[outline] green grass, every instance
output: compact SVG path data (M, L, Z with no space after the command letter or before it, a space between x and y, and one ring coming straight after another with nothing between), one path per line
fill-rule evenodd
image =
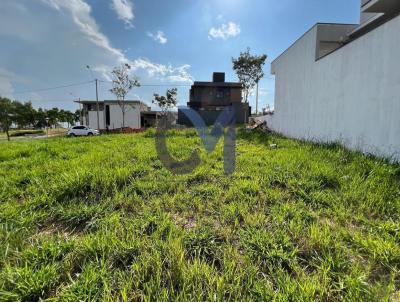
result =
M173 175L163 167L156 154L154 143L154 130L141 134L68 139L64 138L4 143L0 145L0 301L315 301L400 301L400 167L381 160L348 151L338 145L314 145L260 132L247 133L242 130L238 132L237 169L231 177L223 175L222 144L210 155L206 154L193 130L172 131L168 138L169 148L176 158L186 159L194 149L200 150L203 163L194 173L183 176ZM272 143L278 144L279 149L270 149Z

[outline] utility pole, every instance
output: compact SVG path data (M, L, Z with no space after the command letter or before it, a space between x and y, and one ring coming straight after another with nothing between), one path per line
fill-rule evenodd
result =
M70 94L74 99L73 100L73 101L77 100L79 105L79 125L83 125L83 119L84 115L83 114L83 110L80 96L78 99L71 91ZM76 126L76 122L75 120L75 124ZM73 126L72 124L71 126Z
M98 80L96 77L95 81L96 89L96 95L97 111L97 130L101 131L100 130L100 126L99 113L99 106L100 108L99 104L98 91Z
M258 115L258 111L259 95L259 83L257 80L257 86L256 90L257 88L256 95L256 115Z
M100 110L98 94L98 80L96 77L95 79L96 96L97 114L97 130L101 131L100 130L100 125L99 112ZM86 67L90 72L93 79L94 77L91 67L88 65L86 65Z
M83 112L83 110L81 102L81 98L79 98L79 115L80 115L79 117L79 121L80 125L83 125L83 115L84 117Z

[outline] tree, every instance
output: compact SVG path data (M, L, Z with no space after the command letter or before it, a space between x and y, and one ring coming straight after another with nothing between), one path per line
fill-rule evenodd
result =
M257 56L250 53L250 47L245 52L241 52L240 56L236 59L232 57L233 68L235 72L236 72L240 82L243 84L244 92L244 99L247 104L248 102L248 98L252 90L257 84L257 90L258 88L258 83L264 77L263 67L267 58L265 54ZM258 97L257 99L257 108L258 106ZM256 94L258 95L258 90Z
M67 111L67 121L71 126L77 124L75 123L80 121L80 111L78 110L77 109L78 113L77 112L73 112Z
M76 122L76 118L75 113L69 112L71 111L61 109L59 112L59 114L58 121L63 122L68 124L68 128Z
M15 114L14 122L18 127L19 128L34 127L35 121L35 115L36 111L33 107L31 102L22 103L18 101L13 101L14 110L15 110L14 114Z
M35 127L39 128L43 128L43 127L47 126L46 117L47 117L46 110L42 109L43 108L38 108L38 109L35 114Z
M6 98L1 98L0 96L0 126L2 130L6 133L8 141L10 141L10 139L9 130L14 120L15 108L14 103L10 100Z
M154 94L154 98L152 102L152 103L157 105L162 111L162 115L165 116L169 109L176 107L177 103L177 88L173 88L168 90L167 89L166 96L161 96L158 94Z
M80 121L83 114L82 110L78 109L74 112L74 122L78 122Z
M113 69L112 73L113 79L112 84L113 88L109 91L116 96L117 100L122 112L122 128L126 127L125 126L125 114L128 110L126 105L125 98L130 91L135 87L140 87L140 82L136 79L131 79L129 73L131 66L128 64L122 64L121 66Z
M48 119L48 121L47 126L53 127L51 126L56 126L59 120L60 116L60 110L57 108L55 107L51 109L46 111L46 116Z
M47 110L40 108L37 110L33 107L31 102L22 103L18 101L12 101L6 98L0 98L0 128L7 132L12 124L16 125L20 130L28 127L41 128L48 126L55 126L59 122L65 122L71 125L80 120L81 111L72 112L58 108L54 108Z

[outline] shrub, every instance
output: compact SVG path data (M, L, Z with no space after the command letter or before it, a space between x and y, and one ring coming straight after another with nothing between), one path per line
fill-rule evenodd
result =
M46 133L42 130L18 130L10 133L10 137L19 137L27 135L42 135Z

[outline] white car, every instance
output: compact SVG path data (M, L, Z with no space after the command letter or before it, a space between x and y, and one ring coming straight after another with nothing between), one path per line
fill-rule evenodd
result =
M88 127L84 126L73 126L68 132L68 136L87 136L100 135L100 133L98 130L92 129Z

